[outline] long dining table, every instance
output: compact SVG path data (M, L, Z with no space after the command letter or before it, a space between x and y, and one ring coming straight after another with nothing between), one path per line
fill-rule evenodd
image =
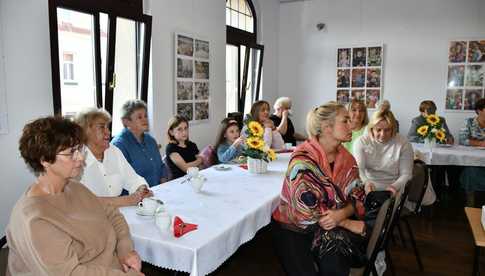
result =
M136 207L124 207L120 209L129 226L134 245L142 260L162 268L189 273L193 276L206 275L214 271L221 265L243 244L249 241L254 237L258 230L270 223L272 213L278 203L284 177L290 157L290 153L277 154L277 159L268 165L268 172L263 174L252 174L237 165L230 165L229 169L219 170L214 166L201 171L202 175L207 179L199 193L195 192L189 183L183 178L176 179L151 188L155 197L163 201L166 209L172 217L177 216L187 223L197 224L199 228L176 239L171 231L162 231L156 227L154 217L137 215Z
M441 165L464 166L468 166L485 167L485 148L481 147L476 147L457 145L437 145L432 148L424 144L412 143L413 148L415 152L419 152L423 161L429 165Z

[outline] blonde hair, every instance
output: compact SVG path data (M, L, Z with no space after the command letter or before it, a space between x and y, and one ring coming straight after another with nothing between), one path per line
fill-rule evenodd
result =
M375 112L372 117L368 125L368 130L370 135L373 137L373 130L376 125L377 124L382 120L384 120L391 126L392 130L392 137L394 137L397 133L397 123L395 117L392 112L388 109L386 107Z
M333 125L338 112L342 109L346 109L344 106L334 101L331 101L319 106L308 112L306 120L306 130L309 137L318 138L322 133L322 123L327 121L329 126Z
M367 112L367 107L364 101L356 99L353 99L348 105L347 111L348 110L350 113L353 106L358 105L362 106L364 111L364 118L362 124L362 126L366 126L369 122L368 111Z
M90 107L82 110L75 115L74 120L77 124L81 126L85 135L87 135L88 130L92 125L94 121L100 118L105 120L107 122L111 122L111 117L109 113L105 110L101 108Z
M287 109L291 109L290 108L292 104L291 99L288 97L280 97L275 101L274 106L273 106L275 110L280 107Z

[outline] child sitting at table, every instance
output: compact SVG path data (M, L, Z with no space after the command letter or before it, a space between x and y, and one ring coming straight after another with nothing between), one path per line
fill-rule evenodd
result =
M188 167L199 167L202 163L202 158L198 155L199 151L197 145L189 140L189 127L187 119L176 114L174 117L169 120L167 134L169 144L166 147L167 164L171 171L173 178L178 178L186 175Z
M241 156L242 148L244 141L244 137L240 136L240 132L237 121L231 118L225 118L221 123L215 148L217 152L217 157L220 163L227 163L232 161L236 161Z

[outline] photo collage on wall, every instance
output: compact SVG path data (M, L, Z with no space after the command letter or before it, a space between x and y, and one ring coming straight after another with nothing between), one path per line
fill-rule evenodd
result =
M200 121L209 120L210 110L210 101L209 66L210 64L209 59L210 55L209 46L209 41L198 39L188 35L176 33L175 40L175 113L185 117L189 121L193 122Z
M476 101L484 96L485 83L484 79L485 71L485 40L458 40L456 41L451 41L449 45L448 58L447 83L446 100L446 110L474 110Z
M338 103L346 104L355 98L364 101L368 108L375 108L381 99L383 90L382 84L383 64L383 45L380 46L337 48L337 91L336 98Z

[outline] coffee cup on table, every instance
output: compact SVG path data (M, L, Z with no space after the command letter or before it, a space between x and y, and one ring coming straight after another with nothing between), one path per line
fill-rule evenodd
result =
M292 149L293 145L292 143L285 143L285 149L289 150Z
M187 170L187 175L192 178L193 177L197 176L199 173L199 168L197 167L189 167Z
M138 208L143 212L148 214L152 214L155 213L155 212L159 206L159 203L156 201L149 198L145 198L140 202L138 204Z

